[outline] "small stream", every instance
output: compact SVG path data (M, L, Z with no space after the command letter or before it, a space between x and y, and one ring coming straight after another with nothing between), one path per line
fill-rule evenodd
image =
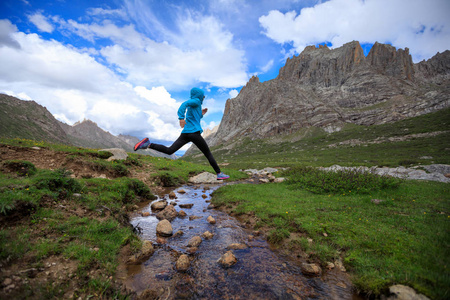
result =
M181 208L187 213L187 217L174 219L171 223L174 233L181 230L185 234L164 239L166 244L157 244L156 227L159 221L150 207L151 202L146 204L131 219L132 226L138 226L142 229L141 238L152 241L157 251L141 265L127 265L125 285L140 296L145 290L151 290L154 297L161 299L362 299L353 293L348 279L330 272L321 277L309 277L302 274L298 261L291 261L276 254L262 236L253 236L252 231L245 228L234 218L220 211L208 208L211 193L222 185L202 185L200 186L185 186L175 189L177 199L169 199L168 194L171 190L167 190L154 201L165 199L170 203L174 200L177 204L176 210L181 211L180 204L194 204L191 209ZM217 261L227 250L228 246L233 243L245 244L249 247L242 250L232 250L238 262L229 268L222 267ZM207 231L214 233L213 238L203 240L195 253L189 253L188 242L193 236L200 236ZM190 266L187 272L178 272L175 268L176 261L181 254L188 254L190 258ZM212 216L217 222L213 225L207 222L207 216ZM142 217L141 212L150 212L150 216ZM187 193L176 193L182 189Z

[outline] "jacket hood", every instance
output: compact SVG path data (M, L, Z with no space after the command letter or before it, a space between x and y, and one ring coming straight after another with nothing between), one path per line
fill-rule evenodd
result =
M203 90L202 90L198 88L192 88L190 93L190 97L191 99L196 98L198 98L201 102L202 103L203 103L204 95L204 94Z

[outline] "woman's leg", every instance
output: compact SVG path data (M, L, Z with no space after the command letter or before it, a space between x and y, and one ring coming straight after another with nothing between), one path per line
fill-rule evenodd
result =
M206 142L203 138L199 132L197 133L190 133L188 134L188 138L199 148L208 160L210 164L218 175L221 171L210 150Z
M191 141L187 138L187 133L181 133L181 134L177 140L169 147L167 147L163 145L153 143L148 147L151 149L170 155L174 153L187 143Z

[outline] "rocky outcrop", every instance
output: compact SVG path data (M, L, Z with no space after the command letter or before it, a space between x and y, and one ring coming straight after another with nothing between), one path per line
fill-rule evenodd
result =
M307 47L300 55L287 59L285 66L280 69L278 77L270 81L260 82L258 77L253 76L241 90L237 97L227 100L223 117L217 133L206 139L211 147L221 144L228 145L245 136L251 139L268 138L293 133L305 128L318 127L328 132L338 131L347 123L366 125L384 124L432 112L450 106L450 51L439 53L429 60L413 64L408 48L398 49L389 45L375 43L366 58L359 43L354 41L335 49L330 49L325 46L317 48L313 46Z

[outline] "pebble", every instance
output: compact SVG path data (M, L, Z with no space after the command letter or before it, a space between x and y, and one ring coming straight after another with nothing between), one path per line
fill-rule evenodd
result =
M210 215L207 219L207 221L211 224L216 224L216 223L215 219L211 216Z

